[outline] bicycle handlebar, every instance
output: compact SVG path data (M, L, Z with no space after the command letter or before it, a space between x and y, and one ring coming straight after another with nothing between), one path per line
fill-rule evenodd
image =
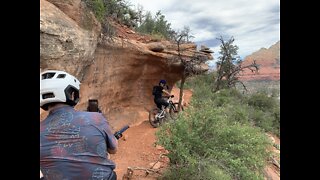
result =
M122 133L125 131L129 128L129 125L124 126L122 129L118 130L120 131L115 132L114 136L118 139L122 137Z

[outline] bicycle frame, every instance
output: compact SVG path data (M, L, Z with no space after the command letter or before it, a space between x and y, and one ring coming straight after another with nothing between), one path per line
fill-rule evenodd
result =
M164 118L166 115L167 114L166 109L163 104L160 112L161 113L156 114L156 118L159 119ZM172 108L175 112L176 109L173 103L172 98L173 97L169 97L167 101L167 102L170 104L166 107L170 109Z
M179 104L177 103L173 103L171 95L169 98L168 96L167 102L170 104L166 107L162 105L161 109L157 108L154 108L150 110L149 115L149 121L152 126L156 128L166 121L167 121L167 118L170 118L174 120L176 118L177 108L175 105ZM168 108L169 112L167 112L167 108Z
M158 112L155 117L157 118L155 119L159 119L165 117L165 115L166 113L164 108L162 108L162 109L159 114Z

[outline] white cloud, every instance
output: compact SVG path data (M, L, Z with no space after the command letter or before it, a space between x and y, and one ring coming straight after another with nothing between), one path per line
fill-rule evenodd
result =
M209 44L208 47L215 51L214 55L215 59L218 55L219 47L215 39L221 36L228 38L232 36L236 39L234 43L239 46L238 54L243 58L258 50L263 47L267 48L276 43L280 38L280 0L200 0L196 1L186 0L164 0L160 1L142 0L128 0L131 4L135 5L139 4L143 6L145 10L151 11L154 16L159 9L165 16L166 20L171 23L171 27L175 30L180 30L185 26L189 26L194 37L193 41L198 42L204 42Z
M209 39L206 37L215 37L215 32L209 31L205 29L201 29L199 30L194 33L193 32L193 36L195 36L195 39L198 41L205 41Z

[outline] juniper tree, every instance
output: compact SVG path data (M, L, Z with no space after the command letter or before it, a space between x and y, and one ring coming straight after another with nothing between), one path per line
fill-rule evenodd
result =
M242 81L239 80L239 73L245 69L249 69L253 72L257 72L258 70L258 65L255 60L250 64L245 66L242 66L242 61L238 55L238 51L239 47L238 46L233 44L235 39L232 36L229 40L225 41L222 37L218 38L217 39L221 42L219 54L222 55L218 57L217 66L217 77L213 79L215 79L214 88L213 86L213 91L216 92L221 89L230 88L235 87L236 83L238 83L242 84L245 90L247 90L245 85L244 85Z

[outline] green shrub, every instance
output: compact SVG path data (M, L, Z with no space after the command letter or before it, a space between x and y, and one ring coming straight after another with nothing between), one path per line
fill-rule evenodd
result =
M212 162L201 159L199 159L196 164L191 164L183 166L173 166L167 171L164 174L160 179L167 180L184 180L193 179L210 180L214 179L221 180L232 180L232 179L231 175L222 170L221 168Z
M263 111L259 110L252 110L251 115L250 113L250 117L253 121L255 125L263 128L264 129L269 130L272 124L270 121L269 115L268 117ZM269 123L264 121L268 121L269 119Z
M267 93L265 92L258 92L253 94L248 98L247 102L249 105L254 107L263 111L267 111L274 108L275 107L277 102L276 102L275 98L271 97L268 97Z
M203 87L209 88L212 83L213 77L212 73L207 73L209 74L203 74L191 77L188 78L185 83L185 88L190 89L200 89L205 88ZM180 83L181 82L177 83L177 86L180 87Z
M225 109L224 111L227 116L228 116L228 120L232 123L233 122L239 122L242 124L250 124L252 121L252 119L250 119L250 110L251 110L249 106L241 104L242 103L236 103L234 104L228 104L224 107Z
M272 132L278 136L279 138L280 136L280 108L278 105L277 107L273 109L273 114L274 118L273 125L274 129L273 127Z
M187 116L180 116L177 121L164 125L157 134L158 138L158 142L164 146L170 152L168 156L173 164L178 165L178 167L188 167L190 172L189 179L197 179L204 170L199 169L198 159L201 159L201 161L216 162L212 163L220 168L221 176L225 176L229 175L234 178L247 179L261 179L261 173L265 163L265 159L269 156L265 150L269 142L263 133L258 129L248 125L243 125L239 123L230 123L230 120L226 120L227 116L224 115L222 108L213 109L206 105L201 109L195 109L191 108L186 111ZM208 170L209 166L203 166L209 179L218 179L219 174L212 173ZM167 174L168 177L176 177L172 173L181 171L170 170L171 173Z
M93 11L97 19L101 22L103 22L104 18L106 14L106 9L105 5L104 0L85 0L85 2L89 8Z
M106 14L106 8L104 4L103 0L93 0L94 4L93 3L95 12L97 19L101 22L103 22Z
M168 171L164 174L163 179L250 179L263 179L263 171L267 158L271 155L266 150L271 144L263 131L272 132L280 136L280 110L278 102L272 97L268 97L265 93L261 92L250 95L244 95L234 89L222 89L215 93L212 92L212 77L210 73L187 79L185 86L194 90L190 106L179 116L177 120L166 124L157 132L158 139L157 143L163 145L169 152L168 156L170 159L171 165Z
M159 33L151 33L151 36L154 41L160 41L166 38L161 34Z
M214 99L213 105L217 107L225 106L229 104L234 104L238 102L239 100L235 98L229 94L228 90L223 89L223 90L220 91L213 95L213 101Z
M265 131L272 132L278 136L280 137L280 107L279 102L276 98L278 97L269 96L264 92L258 92L249 96L246 101L253 109L251 111L250 115L250 119L254 121L255 125L260 127L264 129Z

